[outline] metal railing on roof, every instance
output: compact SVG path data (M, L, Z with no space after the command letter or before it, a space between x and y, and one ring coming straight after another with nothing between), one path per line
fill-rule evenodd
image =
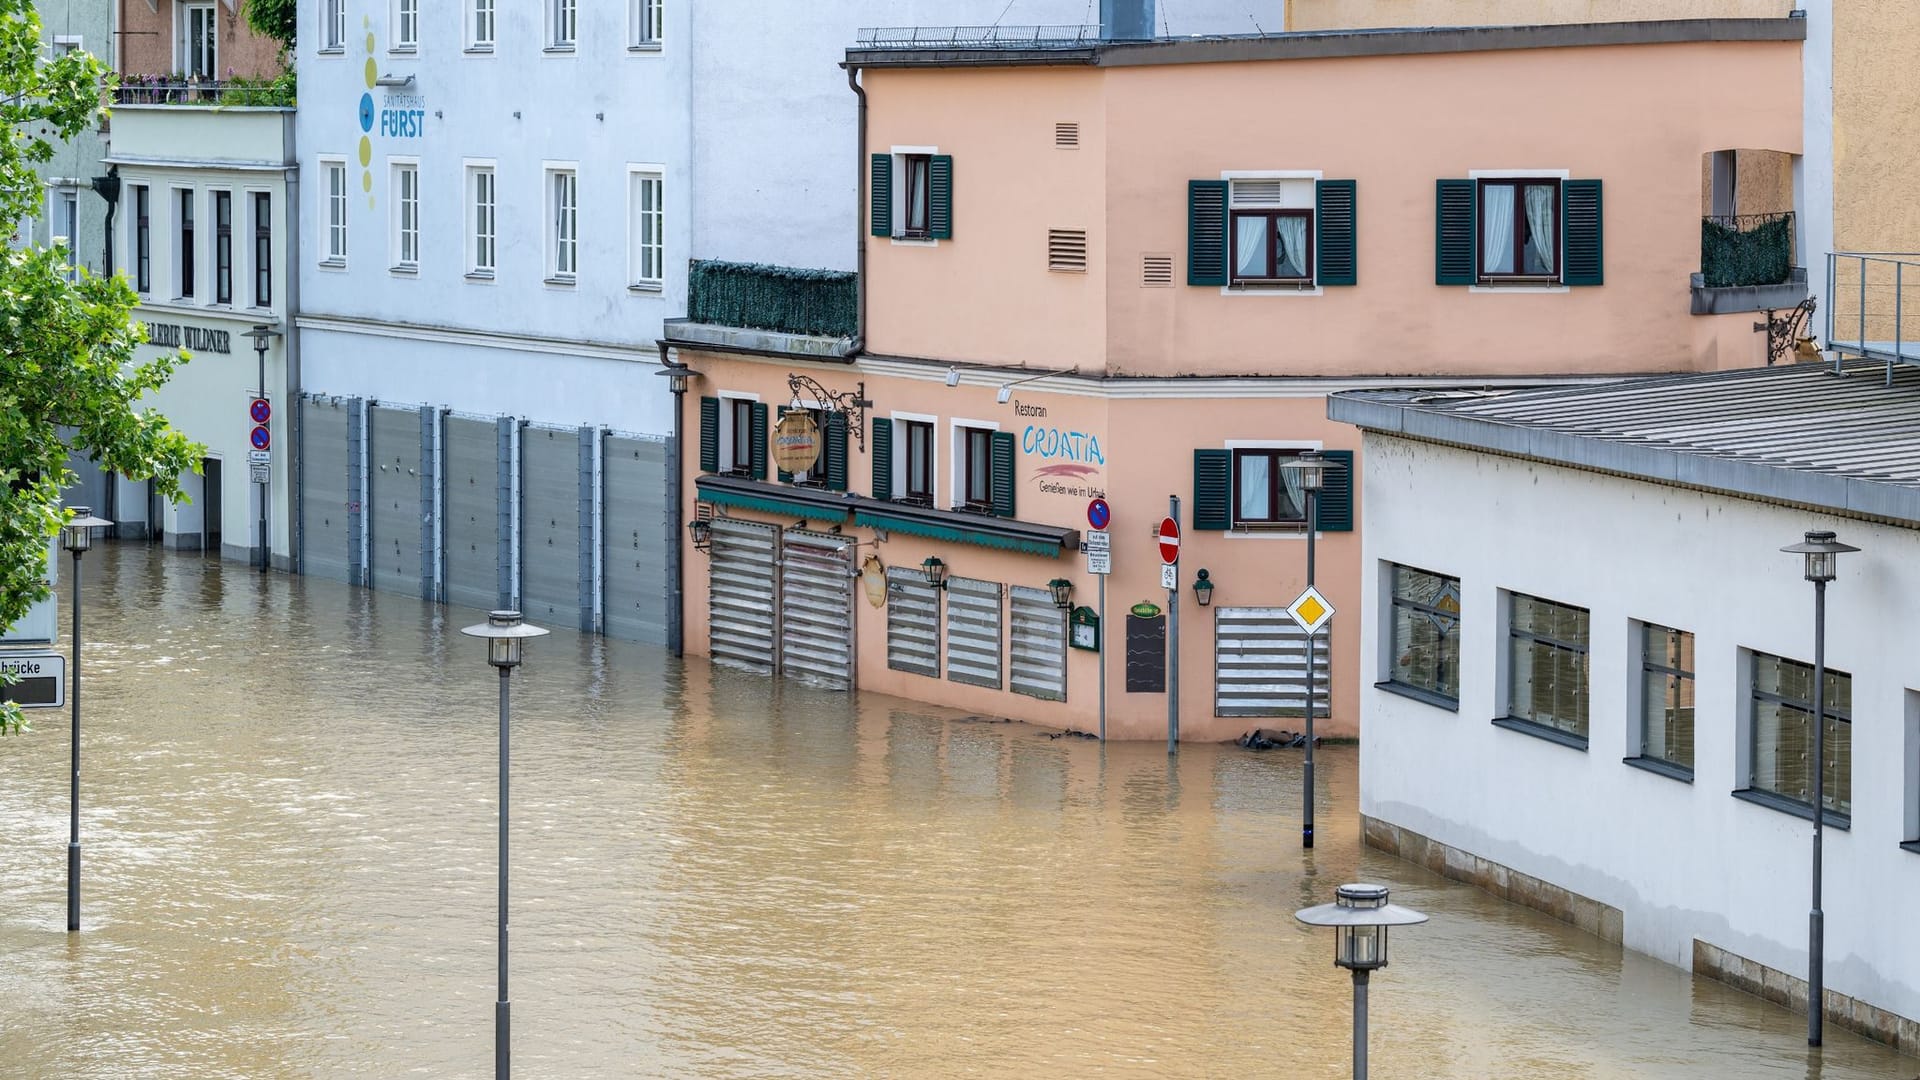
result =
M953 26L860 28L857 33L857 47L863 49L1000 49L1071 48L1091 46L1101 41L1099 25L1043 25L1039 26Z
M1844 355L1885 361L1890 375L1893 362L1920 364L1920 253L1888 252L1832 252L1827 257L1827 347L1835 353L1836 366ZM1914 339L1908 341L1906 321L1910 314L1916 318ZM1910 289L1916 294L1911 304L1905 296Z

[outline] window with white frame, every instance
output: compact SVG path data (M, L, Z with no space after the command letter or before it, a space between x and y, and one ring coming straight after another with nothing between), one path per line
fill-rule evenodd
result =
M176 298L191 299L195 296L196 286L195 276L197 253L195 230L195 208L196 192L192 189L173 189L175 205L175 230Z
M209 2L180 4L175 6L175 47L174 68L190 79L202 82L217 80L219 76L216 10L216 3Z
M211 193L214 230L213 258L214 278L214 304L231 305L233 298L234 261L233 228L233 204L231 191L217 189Z
M320 51L326 53L344 52L345 47L346 29L345 0L321 0L320 19L322 42Z
M323 219L326 225L323 264L345 266L348 256L348 176L345 159L323 159L321 163L326 179L323 194L325 202Z
M1304 528L1306 517L1305 493L1298 473L1284 466L1306 453L1307 447L1281 448L1254 447L1232 449L1233 528Z
M1479 266L1482 278L1555 278L1559 275L1560 233L1558 226L1561 181L1554 178L1530 178L1522 179L1483 179L1479 181L1478 210L1481 229Z
M467 271L470 276L492 277L497 267L496 226L496 177L494 165L488 164L468 164L466 171Z
M1235 284L1310 284L1314 277L1313 235L1316 186L1312 178L1233 178L1229 183L1231 281Z
M252 307L267 308L272 304L272 220L271 213L272 197L270 192L254 191L249 194L252 209L253 261L253 290Z
M634 168L630 173L630 197L629 280L631 288L646 291L658 291L663 287L664 265L664 236L663 177L661 172L650 168Z
M495 41L495 0L469 0L467 19L467 49L471 51L492 51Z
M417 272L420 258L420 197L418 163L409 160L392 162L392 225L391 248L394 271Z
M979 511L991 511L994 502L992 452L993 429L977 426L955 425L955 479L954 508Z
M560 50L571 50L575 47L577 39L577 0L548 0L550 12L549 48Z
M78 275L78 189L71 186L58 186L50 192L50 219L53 239L57 243L64 243L64 254L67 267L66 273L69 280L76 280Z
M663 31L663 0L631 0L631 48L645 50L659 49L662 45Z
M392 0L391 21L391 52L409 52L417 50L419 41L420 0Z
M151 234L151 189L149 184L132 185L133 268L136 291L142 294L150 294L152 287L151 260L152 247Z
M577 172L573 167L548 167L546 171L547 237L547 278L552 281L571 283L578 277L578 227Z
M67 35L61 34L53 37L49 54L49 59L56 59L74 53L83 51L83 35Z

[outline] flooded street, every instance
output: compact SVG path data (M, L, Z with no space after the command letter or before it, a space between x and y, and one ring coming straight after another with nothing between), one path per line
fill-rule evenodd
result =
M1371 984L1375 1076L1913 1078L1920 1064L1830 1027L1826 1048L1809 1055L1802 1018L1358 846L1355 747L1324 751L1318 850L1299 850L1299 753L1225 747L1099 744L872 696L851 697L666 659L661 650L561 632L533 643L514 683L512 984L516 1073L530 1077L1345 1077L1349 1067L1349 979L1331 964L1331 934L1297 927L1291 914L1351 880L1382 881L1433 921L1393 935L1392 965ZM34 734L0 740L0 1077L479 1077L491 1073L494 959L495 679L478 644L456 632L479 614L127 545L87 556L83 933L64 933L67 714L39 711Z

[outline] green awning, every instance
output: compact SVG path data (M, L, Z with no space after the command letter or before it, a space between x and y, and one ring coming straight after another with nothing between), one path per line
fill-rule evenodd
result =
M714 504L831 522L843 522L848 518L844 508L821 505L821 501L783 497L777 489L764 484L755 486L763 489L750 492L703 486L698 490L698 498Z
M854 524L905 534L946 541L1057 558L1063 549L1059 540L1042 540L1012 535L990 527L976 527L962 522L935 522L916 517L889 514L882 511L865 510L854 513Z

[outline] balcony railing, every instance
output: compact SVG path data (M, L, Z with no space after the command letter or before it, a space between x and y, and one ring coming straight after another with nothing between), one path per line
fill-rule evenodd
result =
M1032 49L1085 47L1100 43L1100 26L1092 25L890 27L860 28L856 37L858 49Z
M851 272L796 268L695 259L690 263L688 313L691 322L823 337L851 337L857 325L857 276Z
M1920 253L1874 252L1830 252L1827 267L1827 347L1834 352L1836 361L1846 355L1896 362L1920 363ZM1915 318L1915 338L1909 343L1906 334L1906 319ZM1905 298L1909 289L1916 293L1911 303Z
M121 105L169 105L293 107L296 103L296 86L293 72L288 72L271 79L253 79L238 77L222 80L183 79L172 76L148 75L125 75L114 93L114 103Z
M1792 274L1794 229L1793 213L1705 217L1702 221L1701 270L1708 288L1779 285L1788 282Z

